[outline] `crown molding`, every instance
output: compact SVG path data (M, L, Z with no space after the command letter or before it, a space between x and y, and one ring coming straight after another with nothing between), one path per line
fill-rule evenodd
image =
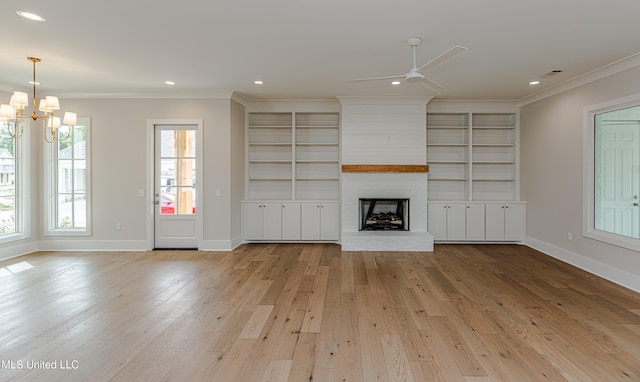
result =
M399 104L405 105L409 104L416 105L427 105L433 98L433 96L338 96L336 97L342 105L380 105Z
M640 52L636 53L591 71L558 84L550 88L527 96L517 100L518 108L567 91L596 81L619 73L635 67L640 66Z

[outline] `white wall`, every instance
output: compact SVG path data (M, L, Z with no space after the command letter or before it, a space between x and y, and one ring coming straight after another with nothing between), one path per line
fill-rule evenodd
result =
M527 244L544 252L640 292L640 253L587 238L582 236L583 212L583 111L585 107L640 92L640 66L523 106L520 111L521 165L521 199L527 201ZM574 240L569 241L567 235L571 231Z
M85 99L61 100L65 110L76 110L80 116L91 117L92 141L92 177L93 235L85 237L45 237L39 228L37 236L41 249L146 249L146 229L152 190L146 190L147 173L146 124L147 119L203 119L203 194L203 240L208 249L229 249L238 230L232 223L232 212L240 209L238 198L232 198L232 180L244 174L232 174L232 149L238 149L238 143L232 143L231 122L231 99L221 99ZM44 213L40 210L38 222L40 228L44 224ZM137 197L137 190L145 190L146 197ZM121 231L115 231L115 223L121 223ZM42 159L37 158L38 167L42 169ZM221 197L216 197L214 192L221 189ZM41 190L36 200L44 200ZM40 209L41 203L35 206Z

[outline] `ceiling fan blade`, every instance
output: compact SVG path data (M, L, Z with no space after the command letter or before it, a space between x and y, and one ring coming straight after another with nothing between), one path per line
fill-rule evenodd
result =
M468 48L460 46L455 46L450 49L434 59L418 68L417 71L425 71L431 69L444 62L463 52Z
M382 77L378 77L364 78L348 80L347 82L354 82L363 81L378 80L389 79L404 78L405 76L403 73L402 75L386 76Z
M445 87L434 81L430 79L425 77L421 83L428 88L432 90L437 94L441 94L442 92L446 92L447 90Z

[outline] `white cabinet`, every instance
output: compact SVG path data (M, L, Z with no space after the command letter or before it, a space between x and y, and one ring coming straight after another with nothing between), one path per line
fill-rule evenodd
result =
M270 201L268 202L246 201L242 203L243 209L243 239L249 241L298 241L302 240L325 241L338 241L340 237L340 202L325 202Z
M245 240L300 240L300 204L292 202L245 202L243 205L243 219L244 233L243 235Z
M428 206L428 229L436 241L467 241L480 242L484 241L499 242L503 241L512 242L522 242L525 237L525 202L492 203L470 202L466 203L454 202L430 202Z
M479 203L470 203L466 205L466 240L475 241L481 241L485 240L485 204Z
M525 207L524 203L486 203L486 240L491 241L523 241L525 237Z
M340 226L339 203L335 202L301 202L301 236L302 240L339 240L340 234Z
M428 230L433 235L435 240L466 240L466 209L464 203L429 203L428 208Z

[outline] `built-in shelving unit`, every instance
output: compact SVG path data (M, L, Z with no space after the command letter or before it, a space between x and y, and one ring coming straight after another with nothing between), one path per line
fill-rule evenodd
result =
M296 200L313 200L317 199L330 200L339 200L339 189L338 185L340 172L339 167L339 113L295 113L295 165L296 171L295 178Z
M516 155L515 114L472 114L472 144L471 149L472 169L471 200L516 200Z
M519 201L518 185L517 114L508 112L436 112L427 114L427 162L430 168L428 184L428 228L436 241L460 242L523 242L525 235L526 203Z
M248 144L249 161L248 172L248 198L254 200L292 199L292 179L292 117L292 113L249 113Z
M427 118L427 162L430 166L429 183L429 200L456 200L463 201L478 200L482 201L511 200L517 199L516 178L516 134L515 113L428 113Z
M429 200L465 200L469 198L469 121L470 115L466 113L445 113L440 114L427 114L427 162L429 166Z
M340 155L340 120L338 112L249 112L247 120L247 184L246 199L243 203L243 238L249 241L291 241L304 240L339 241Z

